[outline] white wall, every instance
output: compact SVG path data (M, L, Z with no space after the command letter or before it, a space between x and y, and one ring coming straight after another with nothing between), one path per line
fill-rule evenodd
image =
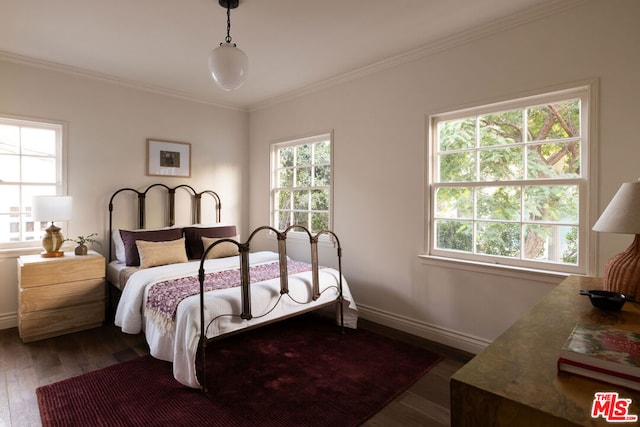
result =
M640 174L636 163L640 153L635 122L640 96L640 2L630 0L590 1L563 13L456 46L404 64L254 111L250 115L250 228L269 222L269 144L277 140L333 129L335 137L335 228L344 249L344 269L362 316L470 351L478 351L501 333L547 293L561 278L528 274L524 276L490 272L486 270L422 262L417 255L423 253L424 229L425 124L429 114L495 101L574 82L596 79L599 83L599 135L594 135L600 146L599 181L593 200L600 213L623 181L635 180ZM630 236L601 235L597 256L598 269L610 257L628 245Z
M188 183L198 191L209 189L218 191L223 203L222 221L237 224L241 232L248 226L248 113L165 96L63 72L0 60L0 113L62 121L68 123L68 194L74 197L74 216L63 233L68 237L97 232L103 240L108 224L107 206L112 193L122 187L133 187L141 190L151 183L162 182L169 186ZM166 178L145 176L146 138L156 138L191 143L192 178ZM0 329L16 325L17 299L16 258L22 251L0 251ZM96 249L106 254L108 245Z

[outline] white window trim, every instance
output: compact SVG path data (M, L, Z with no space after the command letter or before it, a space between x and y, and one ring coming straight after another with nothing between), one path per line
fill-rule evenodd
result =
M67 182L68 132L68 123L63 121L0 113L0 121L8 124L57 129L61 129L56 142L56 167L57 173L55 186L57 195L67 195L68 187ZM25 254L32 253L43 246L40 240L31 241L11 242L0 243L0 259ZM68 224L64 221L59 223L65 230Z
M443 110L447 112L436 112L426 115L425 124L425 163L423 228L423 252L417 255L423 263L445 267L451 267L518 277L540 276L547 280L572 274L594 275L596 270L596 258L595 249L597 242L597 234L591 230L592 224L597 216L597 200L596 193L598 186L598 142L597 138L598 96L599 83L597 79L590 79L520 94ZM565 99L583 92L588 102L583 113L584 140L587 145L588 159L581 157L581 168L586 171L581 179L585 188L580 201L580 222L579 235L584 237L579 246L579 266L553 270L546 268L549 264L544 264L544 268L536 268L535 263L520 265L518 263L500 264L483 260L477 261L473 257L459 258L451 257L448 251L433 251L433 219L431 213L434 195L431 183L435 177L435 159L433 144L436 130L433 125L434 119L441 118L453 119L495 111L499 109L505 110L523 104L535 103L542 97L545 101Z
M334 159L335 143L333 130L328 130L290 138L286 138L275 141L270 144L270 185L269 200L270 198L269 222L270 226L277 229L275 222L275 202L274 187L277 182L277 165L276 150L283 147L301 145L323 141L329 139L331 148L330 157L331 178L329 186L330 190L329 201L329 230L334 231L334 186L335 176ZM296 239L309 239L306 233L292 229L286 237ZM327 242L332 242L333 240L329 235L324 234L319 237L319 243L322 245Z

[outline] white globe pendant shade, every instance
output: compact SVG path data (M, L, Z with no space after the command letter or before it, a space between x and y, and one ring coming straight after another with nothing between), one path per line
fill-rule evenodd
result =
M231 91L240 88L244 83L248 70L248 58L246 54L232 43L222 43L210 53L209 60L209 69L213 78L220 88L227 91Z

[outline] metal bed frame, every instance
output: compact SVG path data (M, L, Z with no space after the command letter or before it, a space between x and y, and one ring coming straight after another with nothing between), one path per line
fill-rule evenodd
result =
M303 225L292 225L283 231L279 231L269 226L262 226L255 229L244 244L229 238L217 240L206 248L200 260L198 275L200 287L200 336L196 355L200 355L201 367L196 366L197 377L204 391L207 392L206 375L206 348L208 343L217 340L249 330L338 303L340 311L340 330L344 334L344 304L342 274L342 249L337 235L329 230L322 230L314 235ZM210 338L206 336L207 329L215 319L205 326L204 304L205 284L204 263L208 254L216 245L228 242L237 245L239 254L241 277L240 292L242 313L224 314L220 316L237 316L244 320L255 318L251 311L251 294L249 264L250 243L256 234L262 231L272 232L277 236L280 274L280 298L289 295L286 247L287 234L294 229L302 230L308 235L311 251L312 291L312 302L320 298L319 282L318 243L320 235L329 235L337 247L338 269L338 295L336 299L298 312L289 316L283 317ZM202 195L212 196L215 203L215 222L219 224L221 216L221 202L218 194L210 190L198 192L186 184L170 187L159 182L148 186L143 192L129 187L120 189L114 192L109 201L109 239L112 235L114 200L118 194L129 191L137 194L138 206L138 228L144 229L146 221L146 196L149 191L157 187L164 188L167 193L168 226L175 226L175 191L182 188L190 193L192 201L191 212L193 225L201 223L202 215ZM109 244L109 261L113 260L112 244ZM109 304L111 304L111 286L109 286ZM279 303L279 299L267 313Z

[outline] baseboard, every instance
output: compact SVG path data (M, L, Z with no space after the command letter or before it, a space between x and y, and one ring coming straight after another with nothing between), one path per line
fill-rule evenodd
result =
M415 335L422 338L473 354L477 354L484 350L490 343L490 341L437 326L406 317L358 304L359 316L369 321L373 322L408 333Z
M363 305L358 305L359 316L367 320L395 329L463 351L474 354L477 354L484 350L490 343L490 341L416 320ZM18 326L18 320L17 313L0 314L0 330L12 328Z
M0 314L0 330L12 328L18 326L18 320L17 313L9 313L7 314Z

